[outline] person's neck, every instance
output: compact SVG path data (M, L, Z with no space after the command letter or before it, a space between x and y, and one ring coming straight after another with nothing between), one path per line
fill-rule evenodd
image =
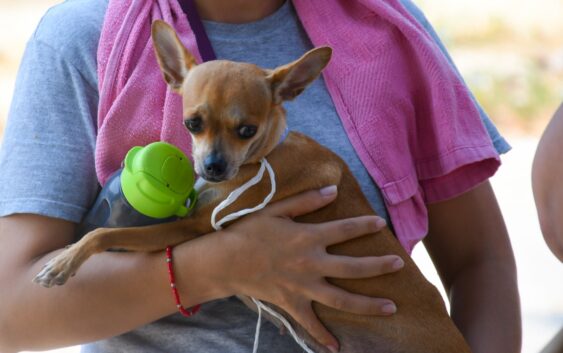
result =
M251 22L259 20L270 15L280 8L286 0L195 0L199 14L202 19L217 22L237 24Z

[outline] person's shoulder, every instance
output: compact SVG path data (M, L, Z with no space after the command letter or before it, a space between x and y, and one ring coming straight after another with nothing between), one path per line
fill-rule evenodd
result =
M54 55L75 68L90 81L95 82L97 48L105 14L108 4L108 0L67 0L62 3L51 7L42 18L30 40L29 44L39 53Z
M85 42L98 42L105 13L108 4L108 0L68 0L60 4L54 6L48 10L41 20L36 30L32 39L40 41L64 53L66 48L79 44L85 44Z
M62 3L54 6L48 10L41 20L31 40L39 42L59 52L60 55L73 57L82 53L91 54L96 52L98 43L105 14L108 4L108 0L67 0Z

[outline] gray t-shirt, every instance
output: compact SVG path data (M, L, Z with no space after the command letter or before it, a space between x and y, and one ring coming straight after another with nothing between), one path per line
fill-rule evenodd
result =
M0 216L18 213L32 213L79 222L96 196L98 188L94 167L94 155L98 96L96 68L96 50L108 0L68 0L62 4L54 7L45 15L28 44L19 72L12 104L0 154ZM187 319L176 314L123 335L83 346L85 352L249 352L252 346L256 316L233 297L204 304L199 314ZM204 22L205 27L218 58L255 63L268 69L295 60L312 47L290 3L286 3L271 16L256 22L239 25ZM290 129L304 132L340 155L349 165L373 207L379 214L387 218L385 207L377 187L361 163L346 135L324 83L321 77L294 101L286 104ZM300 352L289 336L280 336L272 324L266 323L262 327L261 342L262 352ZM503 153L510 148L481 109L483 119L498 152ZM437 38L424 16L409 0L404 0L405 7Z

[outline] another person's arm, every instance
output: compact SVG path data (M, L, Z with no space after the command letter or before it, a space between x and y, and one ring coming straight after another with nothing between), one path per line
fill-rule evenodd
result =
M454 199L429 205L429 233L424 242L442 280L451 303L451 316L470 345L474 353L485 353L492 352L515 353L520 352L521 342L521 321L515 262L506 228L493 191L488 181Z
M548 246L556 257L563 262L563 103L557 111L546 129L538 145L532 168L532 186L541 228L545 240Z
M174 258L178 285L183 304L187 307L214 299L237 294L249 295L276 304L286 310L323 343L337 346L337 342L320 323L311 309L311 299L344 310L357 313L381 315L383 306L390 300L364 297L348 293L328 284L323 277L362 278L391 272L396 256L353 258L336 257L326 253L327 242L336 243L363 234L372 233L380 228L375 217L364 217L315 225L293 223L290 218L319 208L334 200L336 193L323 195L315 190L272 205L257 214L249 216L223 231L212 233L175 247ZM82 343L114 336L173 313L177 310L170 291L164 252L146 253L101 253L89 259L74 278L63 286L47 289L32 283L32 279L46 262L72 241L75 226L71 222L29 214L0 217L0 334L0 352L7 353L23 350L36 350Z

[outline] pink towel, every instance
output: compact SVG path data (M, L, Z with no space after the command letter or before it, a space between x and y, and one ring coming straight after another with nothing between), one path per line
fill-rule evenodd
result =
M108 5L98 49L98 68L99 90L98 131L95 155L96 171L100 182L103 186L110 175L119 168L126 153L133 146L144 145L156 141L166 141L177 146L190 156L191 138L182 123L182 105L180 96L170 91L163 79L155 56L150 35L152 22L157 19L161 19L173 25L185 45L200 63L201 61L195 37L182 10L177 1L161 0L142 1L124 0L111 0Z
M452 198L469 190L492 176L500 165L500 160L467 89L429 34L397 0L293 0L294 5L304 27L315 46L327 44L334 48L332 60L323 72L326 84L349 137L364 165L381 190L398 239L406 250L410 251L428 232L427 204Z
M408 251L427 234L428 226L426 203L447 199L466 191L493 175L499 165L499 159L467 90L430 36L397 0L292 0L298 15L314 46L327 45L333 46L333 58L323 73L329 91L349 137L366 168L381 189L398 238ZM129 148L159 140L169 141L190 154L190 139L182 123L181 98L168 90L160 74L150 38L150 24L156 19L163 19L174 26L184 44L197 59L201 58L193 32L177 0L154 0L150 1L110 0L102 32L98 54L99 85L100 93L96 155L96 168L99 180L103 185L111 173L117 169Z

